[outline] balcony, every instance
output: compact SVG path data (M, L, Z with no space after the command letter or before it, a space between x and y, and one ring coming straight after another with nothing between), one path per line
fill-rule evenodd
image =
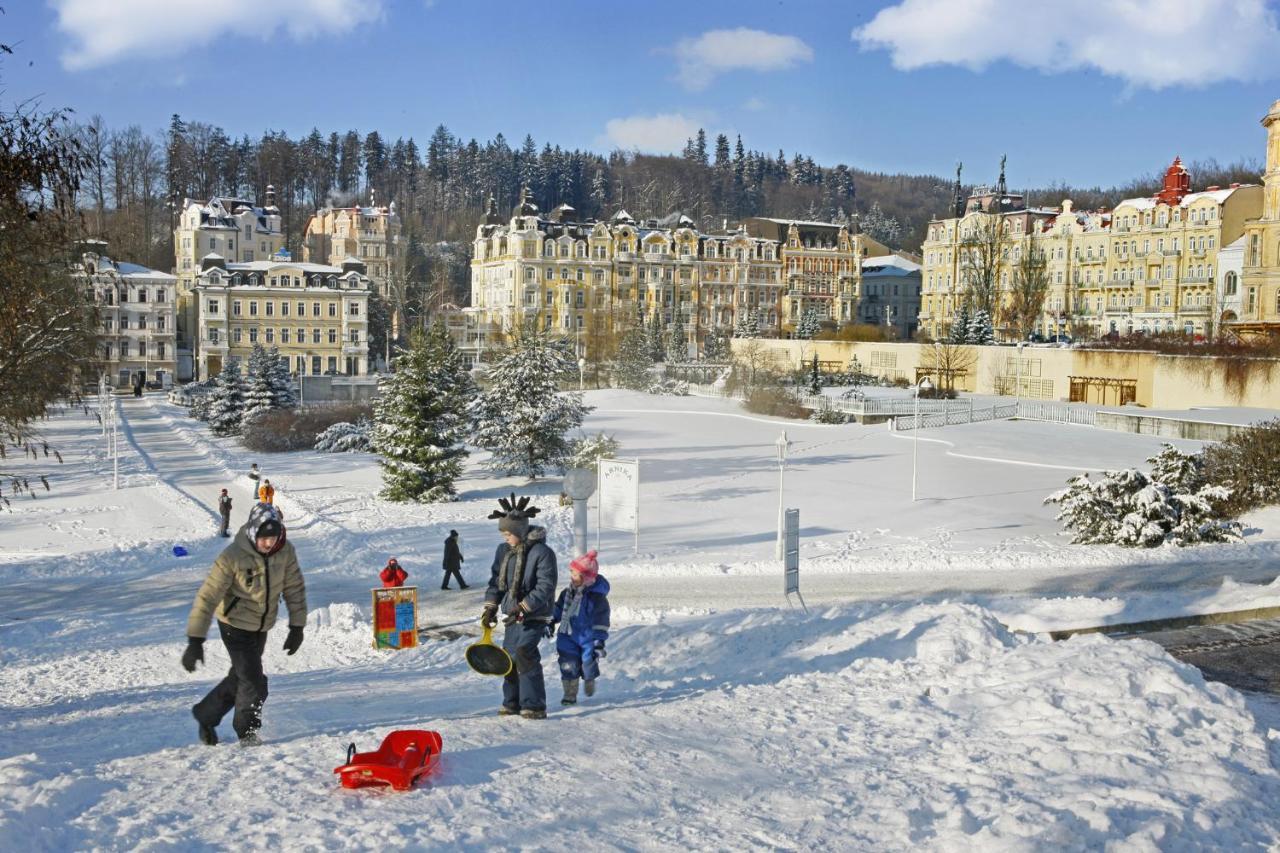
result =
M1213 282L1213 279L1207 276L1186 276L1181 279L1181 284L1201 284Z
M627 251L620 251L616 253L615 258L618 262L632 262L636 260L635 253Z

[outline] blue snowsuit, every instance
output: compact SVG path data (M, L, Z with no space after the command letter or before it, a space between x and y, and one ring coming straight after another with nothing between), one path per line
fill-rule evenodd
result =
M568 680L582 678L594 681L600 674L596 651L603 649L610 625L610 607L607 597L610 587L604 576L598 576L590 586L576 589L570 585L562 591L556 603L552 620L557 625L556 644L562 679ZM575 596L582 597L574 614L573 609Z

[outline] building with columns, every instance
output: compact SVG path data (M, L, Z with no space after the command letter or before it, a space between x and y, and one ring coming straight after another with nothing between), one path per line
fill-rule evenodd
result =
M471 299L467 354L472 358L495 338L531 320L550 332L583 341L612 329L619 318L657 315L668 324L678 311L691 345L700 344L712 330L730 330L748 315L754 316L763 335L781 335L792 329L805 310L840 323L855 321L862 257L887 254L889 250L844 225L758 218L713 232L699 230L691 219L678 213L659 219L638 220L622 209L607 221L578 220L575 209L563 204L545 217L525 195L506 220L498 214L492 199L476 234L471 274Z
M218 255L205 255L193 294L198 319L194 353L197 377L203 380L218 374L227 360L247 361L255 344L278 348L298 376L326 375L365 376L368 363L368 300L371 284L361 261L349 258L341 267L292 261L287 259L229 263Z
M1261 122L1266 132L1266 169L1264 173L1260 215L1244 228L1243 267L1241 277L1241 302L1238 317L1226 325L1245 335L1273 334L1280 331L1280 99L1273 103Z
M176 280L174 276L131 263L114 261L106 255L107 243L88 240L75 274L85 288L87 298L96 305L99 315L99 357L102 371L116 387L128 387L141 374L147 381L165 383L175 378L177 353L176 338Z
M1262 213L1262 186L1237 184L1192 191L1190 175L1177 157L1165 172L1162 189L1152 197L1125 199L1114 210L1076 211L1069 199L1056 208L1029 209L1020 195L1006 191L1003 171L995 189L978 188L962 205L958 198L951 217L931 221L923 247L921 328L934 338L944 336L963 305L971 301L975 282L988 274L994 282L993 319L1000 337L1017 337L1012 318L1014 291L1023 258L1032 252L1043 260L1045 299L1031 327L1046 337L1089 329L1096 334L1179 332L1202 334L1215 325L1217 252L1243 235L1247 222Z

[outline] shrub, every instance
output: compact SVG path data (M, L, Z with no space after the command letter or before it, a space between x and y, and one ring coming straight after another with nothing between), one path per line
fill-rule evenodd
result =
M810 418L813 422L824 424L846 424L850 422L852 418L849 414L829 406L823 406L813 410Z
M646 389L647 393L658 395L673 396L689 396L688 382L671 379L660 379L652 382Z
M614 459L621 444L613 437L601 432L594 436L585 436L571 440L569 447L570 453L566 463L566 468L583 468L595 470L600 459Z
M1230 492L1226 487L1204 484L1200 458L1182 453L1166 443L1159 454L1147 460L1153 466L1150 475L1133 468L1104 472L1098 480L1091 480L1087 473L1069 479L1067 488L1049 496L1044 502L1056 504L1062 508L1057 517L1073 535L1074 544L1113 544L1131 547L1154 547L1167 543L1185 546L1198 543L1231 541L1241 537L1241 526L1224 507Z
M811 411L801 404L793 391L780 386L759 386L751 390L743 405L749 411L760 414L795 419L808 419Z
M925 389L920 390L919 395L920 399L941 399L948 400L957 399L958 393L956 389L933 386L927 390Z
M1233 514L1239 514L1259 507L1280 503L1280 418L1248 428L1217 444L1208 446L1202 453L1204 478L1208 483L1230 489L1231 494L1225 501L1225 508Z
M320 434L336 423L353 423L361 419L369 419L372 414L372 406L366 403L273 410L254 418L245 424L241 441L246 448L258 452L286 452L313 448Z
M354 423L342 422L330 426L318 435L313 448L321 452L370 452L372 425L368 420L360 419Z

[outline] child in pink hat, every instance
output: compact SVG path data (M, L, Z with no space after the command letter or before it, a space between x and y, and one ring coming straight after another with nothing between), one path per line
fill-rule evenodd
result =
M580 678L584 680L583 690L588 697L594 696L596 680L600 675L599 661L605 657L605 644L610 626L609 583L598 571L597 552L592 550L570 562L570 584L561 593L555 605L551 629L555 634L564 694L562 705L576 704Z

